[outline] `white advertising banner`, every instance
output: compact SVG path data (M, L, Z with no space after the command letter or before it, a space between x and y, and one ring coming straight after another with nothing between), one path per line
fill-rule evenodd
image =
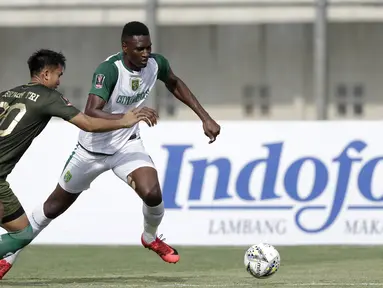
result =
M164 235L171 245L248 245L263 241L277 245L348 244L381 244L383 240L383 140L382 122L221 122L222 131L216 142L209 145L200 122L164 122L152 128L143 127L141 133L146 148L152 157L158 170L166 211L159 233ZM142 203L136 194L110 171L101 175L67 212L54 221L33 243L49 244L139 244L143 226ZM45 199L55 187L60 173L77 142L78 128L58 120L50 123L42 134L37 138L8 179L12 188L28 212Z

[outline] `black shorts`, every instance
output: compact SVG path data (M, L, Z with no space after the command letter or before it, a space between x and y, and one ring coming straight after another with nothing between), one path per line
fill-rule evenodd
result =
M24 210L21 204L16 196L10 187L9 183L5 180L0 179L0 201L3 205L4 213L1 223L6 223L14 220L18 218L22 215L24 214Z

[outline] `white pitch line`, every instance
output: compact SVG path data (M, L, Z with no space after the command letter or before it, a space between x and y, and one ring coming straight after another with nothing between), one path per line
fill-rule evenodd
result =
M254 285L242 283L239 283L235 284L165 284L158 287L239 287L237 286L241 287L254 286Z
M212 288L239 287L256 287L260 285L259 287L264 286L261 284L275 286L300 287L340 287L338 286L347 287L383 287L383 283L334 283L321 283L317 282L305 283L293 283L264 281L265 280L255 280L254 283L244 283L222 284L189 284L185 283L163 284L156 283L154 284L149 283L143 284L124 284L124 287L129 288L140 288L144 286L147 287L154 287L159 288L163 287L186 288L190 287L191 288L208 287ZM103 284L102 287L120 287L120 284L115 284L112 283L108 284ZM93 285L96 287L101 287L96 283Z
M175 284L166 284L160 285L156 284L157 287L218 287L247 287L251 286L254 287L257 283L262 284L260 283L269 284L290 286L301 287L313 287L311 286L323 287L345 286L352 287L361 287L370 286L379 287L383 287L383 283L338 283L340 282L334 283L297 283L285 283L271 282L267 283L267 281L255 281L254 284L247 283L225 284L179 284L181 283Z
M383 287L383 283L294 283L290 284L285 284L288 286L325 286L323 287L330 286L351 286L349 287L356 286L358 287L363 286L368 286Z

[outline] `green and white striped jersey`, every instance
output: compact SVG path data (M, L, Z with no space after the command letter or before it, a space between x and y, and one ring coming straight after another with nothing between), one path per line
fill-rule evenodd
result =
M122 52L109 57L103 62L98 67L94 73L91 88L89 94L94 94L106 101L103 111L113 114L125 113L139 106L147 97L149 93L154 86L157 79L166 82L170 72L169 64L166 58L158 54L152 54L148 61L147 66L139 71L134 71L125 66L122 57ZM94 133L81 131L79 135L79 143L87 150L93 152L107 154L113 154L123 146L134 133L139 133L139 126L137 123L134 127L127 129L121 129L109 132L101 133Z

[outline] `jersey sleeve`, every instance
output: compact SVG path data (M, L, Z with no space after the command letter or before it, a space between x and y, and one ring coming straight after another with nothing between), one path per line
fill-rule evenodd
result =
M161 80L161 81L166 83L168 79L170 72L170 66L168 60L163 56L159 54L152 54L152 56L156 62L158 66L158 68L157 79Z
M109 99L113 91L118 78L118 72L117 68L113 63L107 62L103 62L98 66L93 75L92 84L89 94L93 94L98 96L107 102Z
M80 111L70 103L68 99L65 98L62 94L57 91L52 91L48 98L48 100L44 108L44 114L51 117L58 117L68 121L80 113Z

